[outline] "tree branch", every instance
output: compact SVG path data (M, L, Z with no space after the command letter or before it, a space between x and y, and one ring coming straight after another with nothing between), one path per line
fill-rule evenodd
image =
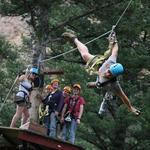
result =
M106 4L100 7L94 8L78 16L72 17L71 17L67 20L60 23L56 26L49 29L49 32L52 32L53 30L57 30L57 29L66 25L70 23L71 22L72 22L81 18L89 15L95 12L95 11L99 11L101 9L115 5L116 5L116 2L114 5L114 2L111 3L107 4ZM117 2L119 3L123 1L121 1L121 0Z
M27 10L27 12L28 10L31 16L31 22L30 22L33 27L33 28L36 32L36 26L35 15L34 10L33 10L31 5L25 0L23 0L25 7Z
M52 32L50 31L55 30L66 25L71 22L75 20L79 19L88 15L94 12L96 9L93 9L89 11L78 16L72 17L71 17L67 20L58 24L57 26L50 28L49 32Z

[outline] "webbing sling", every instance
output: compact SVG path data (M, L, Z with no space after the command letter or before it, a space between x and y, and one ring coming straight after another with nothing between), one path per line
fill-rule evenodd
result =
M102 87L108 84L108 83L112 83L117 81L117 78L115 77L107 81L102 83L98 81L96 84L96 86L97 88Z
M76 100L75 98L75 104L73 106L72 110L70 114L73 116L75 116L73 114L76 106L79 99L78 97ZM71 100L73 100L72 96L71 98L70 96L69 101L68 108L67 109L69 110Z

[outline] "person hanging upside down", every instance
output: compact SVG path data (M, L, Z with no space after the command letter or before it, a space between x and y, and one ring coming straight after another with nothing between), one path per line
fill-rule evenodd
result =
M95 56L89 53L89 51L85 44L84 44L81 42L79 40L74 34L67 32L66 32L62 34L62 38L63 37L70 40L74 42L78 49L83 59L86 63L86 69L90 74L92 73L96 73L98 76L96 82L92 82L88 84L89 86L100 87L105 87L108 91L110 90L117 96L121 99L123 103L127 106L129 111L136 115L140 115L140 111L133 107L131 104L129 99L121 87L117 78L119 75L123 74L124 70L122 64L115 62L117 61L118 53L118 43L117 41L115 32L112 32L108 38L109 42L108 50L103 54L105 55L97 55Z

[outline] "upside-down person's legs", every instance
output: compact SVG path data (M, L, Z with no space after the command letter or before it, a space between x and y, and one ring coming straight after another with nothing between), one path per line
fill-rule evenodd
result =
M86 45L79 41L77 37L72 33L66 32L62 34L62 38L63 37L72 41L73 42L74 42L78 49L81 55L85 62L87 62L95 56L91 54L90 54L87 47L86 46ZM115 32L114 32L110 34L108 38L109 44L107 51L105 51L102 57L105 59L106 59L111 55L113 47L114 47L114 45L117 41Z
M84 45L86 44L84 44L77 39L79 38L75 37L77 36L72 33L66 32L62 34L62 37L68 39L72 41L70 42L74 42L78 49L84 61L87 62L88 60L93 58L94 56L93 55L89 53L88 48Z
M81 55L85 62L89 61L88 60L93 58L95 56L91 54L90 54L87 47L86 46L86 45L81 42L76 38L75 37L74 42L76 45Z

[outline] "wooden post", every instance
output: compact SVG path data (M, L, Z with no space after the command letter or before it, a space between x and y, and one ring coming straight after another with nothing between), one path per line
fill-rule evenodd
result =
M38 88L36 88L32 91L30 100L31 104L31 108L29 109L30 119L31 122L37 122L38 124L39 117L38 113L40 102L41 104L41 100L40 95L42 94L42 90Z

